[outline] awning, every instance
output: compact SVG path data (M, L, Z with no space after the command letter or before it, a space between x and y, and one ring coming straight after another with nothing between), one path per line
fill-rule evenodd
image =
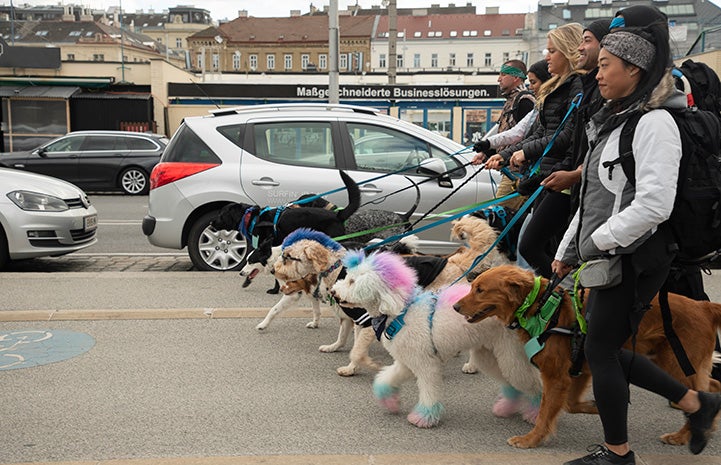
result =
M96 100L148 100L153 96L149 93L114 92L104 92L90 93L82 92L72 96L73 100L81 99Z
M0 86L0 97L41 98L60 98L67 99L80 90L80 87L70 87L64 86L60 87L52 86Z

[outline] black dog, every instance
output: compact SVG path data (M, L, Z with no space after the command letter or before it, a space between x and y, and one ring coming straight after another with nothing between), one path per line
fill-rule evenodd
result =
M406 213L400 214L390 211L370 209L359 210L350 216L345 222L345 236L366 231L371 232L358 235L339 241L346 249L362 248L373 239L383 239L404 233L410 225L410 219L420 203L421 193L417 185L413 183L417 194L415 202ZM247 256L246 265L241 272L241 276L245 276L243 287L249 286L256 275L263 269L267 269L268 263L272 256L272 246L264 245L250 251ZM294 208L306 208L311 207L333 210L337 208L334 204L322 198L314 198L311 202L297 204ZM269 289L267 293L276 295L279 291L279 285L276 280L273 288ZM315 196L311 194L305 194L298 199L301 200ZM398 247L406 247L405 245L397 244Z
M312 228L323 232L333 237L340 236L346 233L344 222L360 207L360 190L354 180L343 171L338 171L348 191L349 203L344 209L333 211L324 207L299 205L303 208L286 208L279 211L274 208L264 211L260 206L241 203L228 204L222 208L216 218L210 222L211 226L219 230L238 230L243 233L248 244L248 250L257 249L257 253L252 254L257 261L267 260L271 255L271 248L280 244L287 235L301 227ZM311 203L318 205L317 201Z

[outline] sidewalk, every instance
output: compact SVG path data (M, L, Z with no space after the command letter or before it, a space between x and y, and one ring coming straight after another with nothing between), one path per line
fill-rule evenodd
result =
M253 329L267 308L181 308L0 311L0 345L7 334L23 330L70 331L92 336L95 345L76 357L32 368L1 371L0 464L109 465L452 465L557 465L583 454L587 445L597 442L601 431L596 417L564 414L560 419L558 436L536 450L515 450L504 443L509 436L527 432L530 426L518 419L496 419L488 411L497 392L496 384L480 375L466 375L459 372L465 356L449 361L444 392L445 415L440 426L430 430L413 428L402 415L388 415L373 402L370 386L373 374L365 371L350 379L336 376L334 369L347 361L348 351L320 355L316 347L335 338L337 327L329 311L317 330L306 329L307 308L287 313L263 333ZM656 437L681 425L681 416L658 398L634 390L630 426L639 465L721 465L721 437L718 432L702 456L691 456L685 447L663 446ZM412 382L402 390L403 411L410 409L416 394ZM372 355L386 364L391 361L380 346L375 346Z

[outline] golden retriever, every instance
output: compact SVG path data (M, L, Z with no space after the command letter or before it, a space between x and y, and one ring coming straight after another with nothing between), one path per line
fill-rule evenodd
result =
M697 374L686 378L665 336L661 314L657 298L652 301L652 307L642 319L638 332L635 350L646 356L689 388L705 391L719 389L719 383L709 377L712 367L716 331L721 325L721 304L693 300L674 294L669 294L669 302L676 331ZM574 379L568 374L571 363L571 348L567 336L553 335L546 341L545 348L534 357L533 361L540 370L543 383L543 391L539 414L534 428L527 435L511 437L507 442L515 447L526 448L536 447L554 433L558 416L563 408L572 413L597 413L591 402L580 402L581 397L588 387L591 376L587 364L584 364L582 375ZM515 313L534 286L534 276L532 272L510 265L494 268L478 276L473 282L470 292L456 303L454 308L472 323L479 322L491 317L497 317L508 325L515 320ZM565 294L560 307L559 327L573 327L575 317L570 297ZM660 438L665 443L679 445L687 443L691 434L687 424L677 432L665 434ZM530 337L525 330L518 330L518 335L525 343ZM548 285L548 281L544 279L542 289Z

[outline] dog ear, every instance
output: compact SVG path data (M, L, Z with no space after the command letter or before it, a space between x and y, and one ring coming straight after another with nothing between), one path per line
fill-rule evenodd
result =
M309 241L308 246L304 247L303 252L312 264L314 270L319 273L325 270L330 266L328 249L313 241Z
M509 301L520 305L529 293L529 289L533 287L534 276L532 272L513 265L504 266L504 271L502 278L503 283L508 295Z
M381 314L388 315L398 315L402 310L404 306L404 300L398 293L389 291L377 293L379 294L379 303L378 310Z

